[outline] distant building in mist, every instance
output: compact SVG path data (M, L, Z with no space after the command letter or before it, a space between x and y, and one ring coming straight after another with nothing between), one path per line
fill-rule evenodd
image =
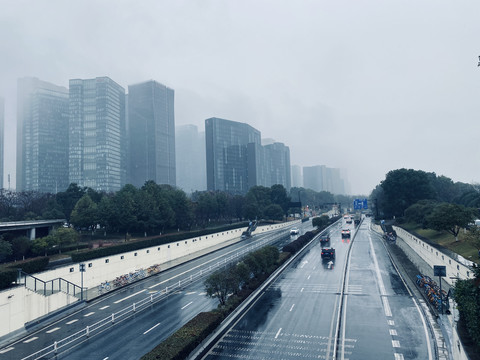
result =
M290 161L290 152L289 147L269 139L263 142L260 132L247 124L218 118L210 118L205 120L206 153L207 171L207 189L213 191L217 190L240 195L246 194L251 187L256 186L270 187L276 184L283 185L288 191L291 186ZM262 142L267 145L263 146Z
M290 148L282 143L271 141L264 141L262 138L262 144L269 144L264 146L250 142L247 146L248 180L249 187L256 186L261 186L270 187L277 184L284 186L288 192L291 186L290 159Z
M128 116L128 182L138 187L143 186L146 181L151 180L158 184L176 185L175 142L174 97L174 90L153 80L128 86L128 96L127 100Z
M291 185L292 187L296 187L298 188L303 187L302 170L302 168L298 165L292 165L291 168Z
M17 120L17 151L16 174L16 191L35 191L55 193L59 191L64 191L68 186L68 144L69 134L68 130L69 110L68 89L31 77L18 79ZM2 133L3 131L3 119L2 121Z
M205 119L206 156L207 172L207 190L216 191L214 190L224 191L233 194L244 195L249 190L247 152L247 145L250 143L261 145L261 133L246 123L241 123L224 119L216 118Z
M318 166L303 167L303 184L305 188L308 188L318 192L323 191L327 191L333 194L345 194L345 186L344 179L340 175L340 169L334 168L329 168L323 165L316 165Z
M4 142L4 134L5 128L4 130L5 122L5 105L4 98L0 97L0 189L4 189Z
M125 89L108 77L98 77L93 79L70 79L69 84L70 89L69 106L70 117L69 126L69 181L99 191L112 192L120 190L126 182L126 152Z
M205 132L198 132L197 126L193 125L176 126L175 140L176 148L176 178L177 186L187 193L191 193L195 191L202 191L206 190L206 163L205 136Z

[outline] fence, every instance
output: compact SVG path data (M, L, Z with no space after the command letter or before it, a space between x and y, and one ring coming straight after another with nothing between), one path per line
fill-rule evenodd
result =
M71 282L61 278L53 279L48 281L44 281L34 276L19 270L17 281L18 284L22 284L28 289L45 296L51 295L58 292L63 292L67 294L72 295L79 298L81 297L82 289L81 287Z

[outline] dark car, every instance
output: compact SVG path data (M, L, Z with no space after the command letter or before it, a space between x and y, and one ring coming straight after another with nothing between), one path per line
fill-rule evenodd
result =
M322 259L335 259L335 249L333 248L324 248L326 249L322 249L321 255Z
M350 238L351 233L350 229L343 229L341 232L342 238Z
M320 243L323 244L328 243L330 242L330 238L329 235L321 235L319 239Z

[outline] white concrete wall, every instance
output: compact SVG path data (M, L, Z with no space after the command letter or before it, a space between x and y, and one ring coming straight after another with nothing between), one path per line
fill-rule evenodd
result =
M458 255L458 259L453 258L418 238L401 228L394 226L397 236L401 237L412 249L418 255L433 268L434 265L446 265L447 275L444 279L449 285L454 285L456 279L451 278L467 279L471 279L475 277L471 270L467 265L471 265L472 263Z
M49 314L53 311L78 301L78 299L61 292L48 296L44 296L27 289L22 286L0 292L0 337L4 336L12 332L23 329L25 324L33 320Z
M111 281L121 275L157 264L164 264L169 261L178 259L216 247L221 247L241 240L241 235L246 228L236 229L183 240L171 243L87 261L82 285L87 288L93 288L106 280ZM11 290L0 291L0 337L22 328L27 323L79 300L61 292L45 297L23 287L19 287ZM35 274L34 276L44 281L62 278L80 286L81 282L81 274L79 270L79 264L74 264ZM260 234L297 225L300 221L260 226L252 234ZM13 297L8 298L12 293Z

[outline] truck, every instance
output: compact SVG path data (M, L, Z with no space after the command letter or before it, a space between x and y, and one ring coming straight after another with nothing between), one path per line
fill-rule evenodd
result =
M360 224L361 220L361 214L357 213L356 212L354 219L354 225L357 226Z

